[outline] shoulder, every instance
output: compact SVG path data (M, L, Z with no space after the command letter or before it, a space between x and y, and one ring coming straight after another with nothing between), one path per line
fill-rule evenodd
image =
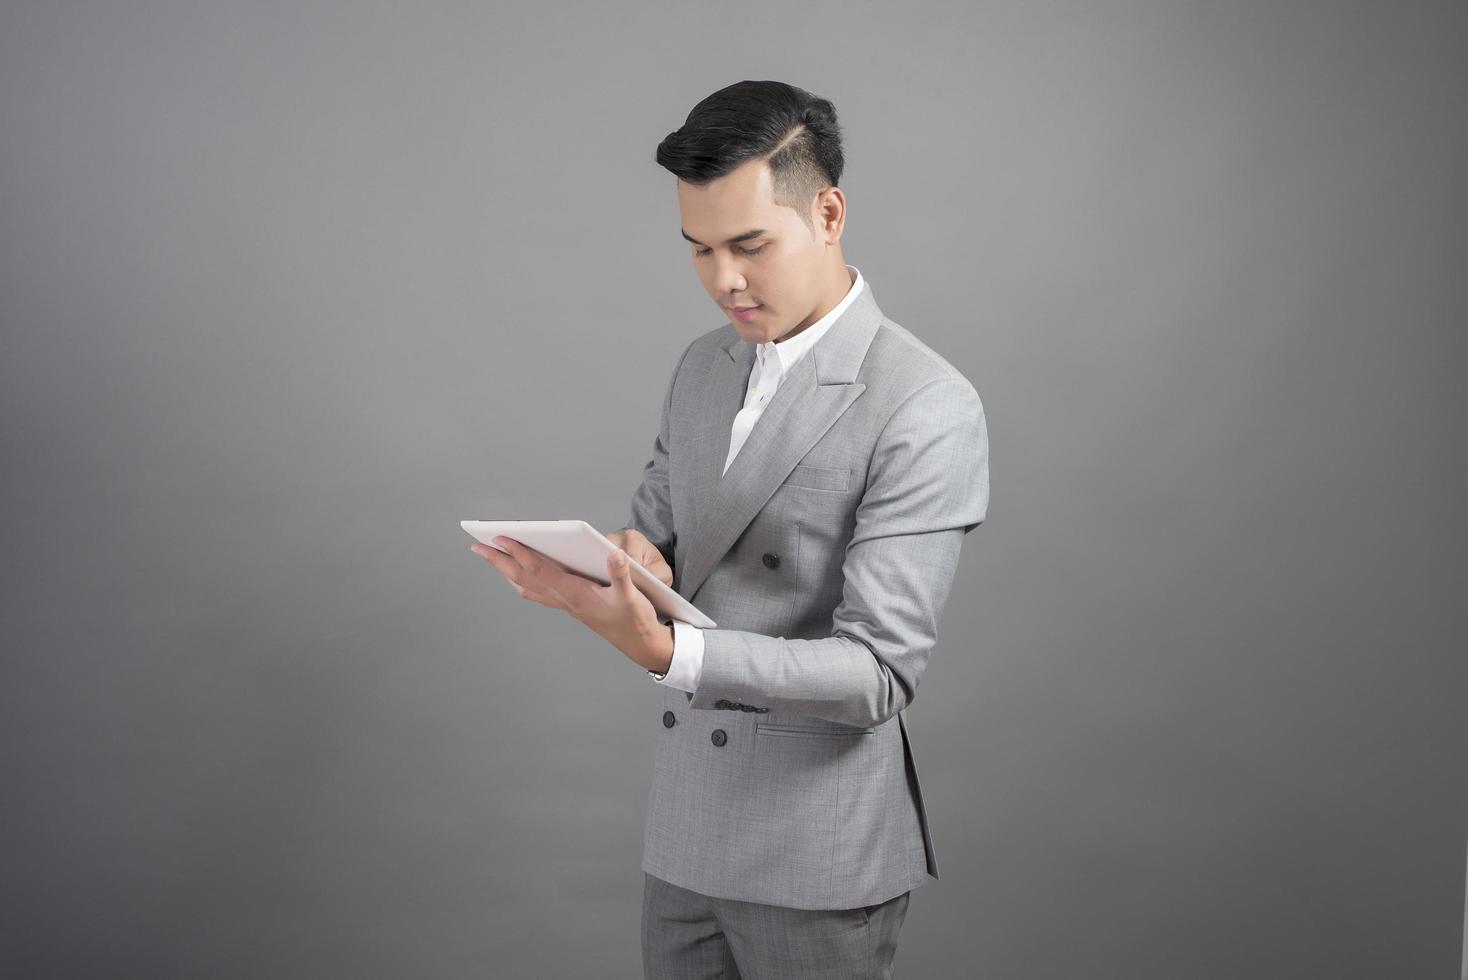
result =
M742 339L732 324L725 322L724 323L697 336L690 343L685 353L688 360L697 360L717 354L724 356L723 349Z
M708 330L689 341L682 350L677 359L674 370L674 382L694 368L696 376L702 376L715 355L722 357L728 356L723 349L740 338L732 324L726 322L719 326Z
M886 405L889 415L905 404L911 402L943 400L957 406L967 403L982 415L982 403L974 386L960 370L916 335L898 323L885 316L875 334L858 377L867 387L867 395L874 394Z
M733 341L742 339L733 325L726 321L694 338L689 345L689 350L706 350L719 349L727 346Z

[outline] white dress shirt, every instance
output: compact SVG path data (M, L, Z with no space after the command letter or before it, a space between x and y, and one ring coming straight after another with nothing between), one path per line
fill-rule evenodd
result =
M856 298L864 287L864 281L858 269L848 263L847 268L852 277L852 285L839 303L812 325L784 341L757 343L755 364L752 368L743 408L734 416L729 451L723 468L726 472L786 374L812 347ZM700 677L704 650L703 632L700 628L674 620L674 652L666 675L648 671L655 681L688 692L695 692Z

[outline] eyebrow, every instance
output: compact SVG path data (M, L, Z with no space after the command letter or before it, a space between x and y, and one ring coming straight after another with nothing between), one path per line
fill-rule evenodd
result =
M732 244L748 240L766 234L766 229L753 229L728 239L723 244ZM693 238L680 228L683 237L690 242L701 245L705 244Z

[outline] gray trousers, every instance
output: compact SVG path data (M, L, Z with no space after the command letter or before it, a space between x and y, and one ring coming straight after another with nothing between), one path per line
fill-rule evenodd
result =
M906 915L911 892L905 892L879 905L835 910L807 910L711 897L682 888L645 872L641 935L645 980L891 980L898 933Z

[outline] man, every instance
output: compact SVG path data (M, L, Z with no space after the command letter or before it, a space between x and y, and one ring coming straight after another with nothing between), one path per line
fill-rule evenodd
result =
M686 346L667 389L658 433L625 529L608 534L621 549L609 562L610 587L555 570L532 550L508 540L509 556L475 545L528 598L571 613L649 671L664 693L644 843L643 958L647 978L889 978L910 891L938 871L904 716L930 656L965 534L985 520L988 501L987 434L983 407L972 385L950 364L881 311L859 270L846 264L840 245L845 220L840 133L832 103L784 83L744 81L709 95L657 149L656 161L675 175L683 232L702 285L730 320ZM632 584L622 554L643 564L716 621L717 629L664 623Z

